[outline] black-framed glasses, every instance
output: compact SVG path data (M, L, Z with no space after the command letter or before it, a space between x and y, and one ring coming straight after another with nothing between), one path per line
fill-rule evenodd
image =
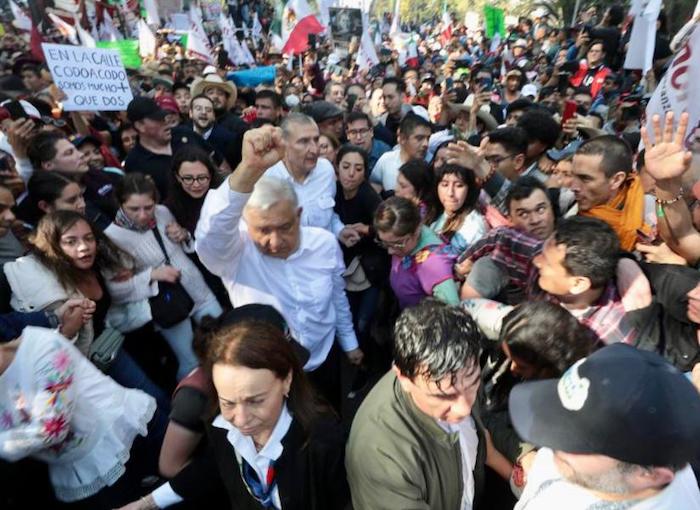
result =
M510 159L514 157L514 155L503 156L493 155L491 156L485 156L484 159L486 162L493 166L496 166L500 164L504 161L508 159Z
M187 185L191 185L195 182L199 184L204 184L209 182L211 178L209 175L201 175L196 177L192 176L182 176L178 175L178 177L183 183Z
M384 241L377 237L374 238L374 242L379 246L385 249L392 249L401 250L405 248L409 240L409 236L400 241Z

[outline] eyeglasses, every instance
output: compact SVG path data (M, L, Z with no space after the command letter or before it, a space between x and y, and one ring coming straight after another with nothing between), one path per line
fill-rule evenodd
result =
M346 132L348 137L352 137L359 136L363 137L364 136L370 132L370 129L366 128L362 129L352 130L347 130Z
M196 177L190 176L182 176L178 175L178 177L183 183L187 185L192 185L195 181L199 184L204 184L209 182L211 178L207 175L201 175Z
M504 161L513 157L515 155L503 156L491 155L493 156L485 156L484 159L485 160L492 166L496 166L503 162Z
M404 238L403 240L390 242L388 241L384 241L377 237L375 237L374 242L379 246L385 249L392 249L401 250L405 248L410 238L409 235Z

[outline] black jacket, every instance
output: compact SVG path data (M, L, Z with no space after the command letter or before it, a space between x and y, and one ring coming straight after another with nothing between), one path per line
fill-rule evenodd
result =
M298 421L293 420L289 430L282 441L283 452L275 465L278 488L283 510L343 510L350 500L344 465L345 436L339 424L329 419L319 420L307 442ZM263 508L249 492L243 480L233 447L227 439L227 431L210 425L208 429L208 450L188 465L170 482L173 489L188 502L196 503L224 489L229 501L229 507L236 510L257 510Z

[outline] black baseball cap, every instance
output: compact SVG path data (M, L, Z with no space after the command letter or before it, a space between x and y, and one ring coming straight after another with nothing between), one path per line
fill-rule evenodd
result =
M127 108L127 117L132 124L146 118L159 121L164 120L168 113L159 106L154 99L146 97L140 96L132 99Z
M342 117L344 113L342 109L333 103L321 100L314 102L306 108L306 114L313 118L315 122L319 123L331 119Z
M288 338L297 357L303 367L308 361L310 357L309 351L294 339L291 335L286 321L280 312L270 305L254 303L236 307L226 313L220 317L219 322L220 327L230 326L245 320L249 320L265 322L277 328Z
M641 350L625 344L612 344L577 362L559 379L523 383L513 388L509 400L509 411L515 429L523 439L534 444L569 453L603 455L625 462L645 466L683 465L700 454L700 393L684 375L656 353Z

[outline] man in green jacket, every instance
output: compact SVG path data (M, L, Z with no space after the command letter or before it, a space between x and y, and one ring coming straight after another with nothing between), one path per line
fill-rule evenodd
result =
M437 509L444 510L460 510L477 508L483 485L486 445L482 429L471 414L480 381L479 355L481 334L473 321L461 308L451 307L427 298L418 306L404 310L395 324L394 366L373 389L361 406L354 420L346 453L346 466L355 510Z

